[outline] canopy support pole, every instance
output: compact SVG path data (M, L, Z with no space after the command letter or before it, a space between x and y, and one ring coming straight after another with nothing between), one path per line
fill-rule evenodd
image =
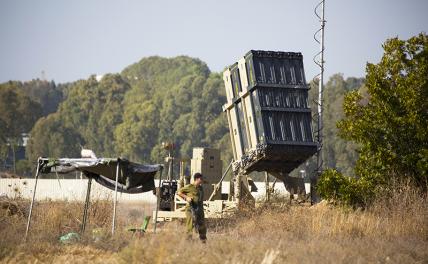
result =
M160 170L160 174L158 186L157 193L157 203L155 215L154 224L154 233L156 233L157 223L158 222L157 220L160 203L160 195L161 183L163 170L163 166L161 166Z
M113 212L112 229L112 235L114 235L116 222L116 217L117 201L117 197L118 181L120 169L120 159L118 159L117 162L116 174L115 189L115 194L114 203Z
M81 230L81 234L83 234L86 228L87 218L88 214L88 210L90 201L90 195L91 191L92 177L88 177L88 183L86 197L85 201L84 212L82 222Z
M24 240L26 243L27 239L27 238L30 228L31 219L32 215L32 211L34 204L36 191L39 174L41 161L41 158L38 158L37 165L37 167L35 177L35 181L33 193L32 200L30 206L29 212L26 229Z

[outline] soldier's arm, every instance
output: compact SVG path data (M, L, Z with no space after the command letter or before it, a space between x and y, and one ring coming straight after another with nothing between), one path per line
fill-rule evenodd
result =
M189 202L193 199L189 196L187 196L188 191L185 185L184 187L183 187L179 189L177 194L186 201Z

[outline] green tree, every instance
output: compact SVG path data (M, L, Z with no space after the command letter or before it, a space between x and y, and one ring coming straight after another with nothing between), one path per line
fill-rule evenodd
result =
M4 159L8 154L10 148L12 151L14 166L14 170L16 173L15 158L15 153L16 147L22 143L22 134L29 132L36 121L42 114L42 109L39 103L33 101L19 89L19 83L15 82L9 82L0 85L0 123L2 128L0 130L0 141L2 158Z
M367 64L367 92L366 98L362 93L356 92L351 93L347 96L344 106L346 118L338 124L343 136L362 145L360 157L356 168L357 174L363 177L408 177L414 180L420 185L427 185L427 175L421 162L426 156L428 149L428 40L427 34L421 34L405 41L396 38L388 40L384 45L385 52L379 64Z
M350 92L346 97L344 103L345 118L337 123L342 137L360 144L360 154L354 171L359 178L357 185L364 186L368 189L373 189L377 186L387 186L390 179L395 178L401 179L406 178L410 179L425 190L427 189L428 125L428 39L426 34L421 34L406 41L395 38L387 40L383 46L384 54L379 64L367 64L366 90ZM321 183L325 178L321 178Z
M353 169L358 156L356 149L357 147L355 143L345 140L339 136L339 132L337 126L338 121L345 117L343 109L343 103L345 95L348 92L360 88L363 82L363 79L352 78L344 79L342 74L334 74L329 80L325 86L324 101L324 129L323 134L324 138L323 145L324 164L326 168L334 168L347 175L353 175Z
M227 132L227 123L216 121L224 118L221 112L221 107L225 100L223 82L220 75L211 73L205 63L188 57L182 56L170 59L153 57L143 59L139 62L128 67L122 72L122 76L128 80L132 87L125 97L124 103L125 107L125 114L123 123L116 128L115 135L120 154L134 159L140 157L146 162L162 162L166 153L161 149L161 143L165 141L172 141L176 144L175 155L191 157L193 147L202 147L206 146L217 147L219 141Z
M85 143L85 147L92 149L99 156L115 156L114 128L122 122L123 110L123 101L125 94L130 88L128 83L122 79L120 75L116 74L108 74L98 82L93 75L87 80L82 80L77 82L71 87L67 98L60 107L58 113L65 126L72 129L81 135Z
M151 152L152 150L158 142L157 138L159 117L157 107L151 100L138 104L134 104L126 106L123 122L115 128L115 141L117 146L118 154L131 160L139 162L147 162L151 160Z
M60 105L56 113L41 120L34 129L28 150L33 159L41 155L67 156L78 155L75 146L81 144L94 150L98 156L122 156L138 162L151 163L163 162L165 153L161 146L162 141L172 141L176 144L175 155L191 157L193 147L224 147L227 154L231 144L226 144L224 139L228 132L226 120L221 111L222 105L225 101L223 81L220 74L210 73L207 65L199 60L183 56L173 58L150 57L145 58L123 70L121 74L108 74L98 82L93 76L86 80L81 80L61 88L66 98ZM64 137L51 142L45 136L51 134L64 133ZM52 151L63 139L71 144L68 148L59 148L57 152ZM231 155L225 154L228 161ZM40 131L45 128L45 135Z
M1 85L11 87L16 90L18 90L30 98L31 100L40 104L42 108L42 115L45 116L56 111L59 105L63 99L63 93L66 89L68 84L58 85L58 86L52 81L49 82L45 80L34 79L30 81L25 82L15 81L10 81Z
M339 132L337 126L337 122L345 117L343 109L343 105L345 94L350 91L363 88L364 82L364 78L359 78L351 77L344 79L343 74L338 73L331 76L328 80L324 87L323 99L323 148L322 148L324 168L333 168L346 175L354 176L354 169L357 158L358 160L357 144L351 141L346 140L339 136ZM312 82L309 94L309 100L315 122L317 111L318 89L317 83ZM308 177L316 171L316 158L314 156L292 173L296 173L302 169L306 170L306 174ZM313 126L315 132L317 125L314 121Z
M57 86L53 81L49 81L36 79L20 84L21 88L33 101L37 102L41 105L42 109L42 115L47 116L48 114L56 112L59 105L63 100L63 91L62 86Z
M71 158L80 156L80 146L85 144L80 134L74 130L65 126L58 113L56 113L39 119L31 131L31 136L26 147L26 154L29 161L34 164L38 157L53 157L57 158L64 157L69 157Z

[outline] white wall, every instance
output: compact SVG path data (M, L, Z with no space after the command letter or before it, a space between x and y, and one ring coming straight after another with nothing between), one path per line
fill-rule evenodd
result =
M71 200L84 201L86 193L88 179L39 179L37 185L36 199L39 200L47 199L58 200ZM27 199L31 199L33 194L35 179L0 179L0 196L16 197L19 196ZM151 192L147 192L140 194L132 194L118 193L118 201L142 201L150 203L156 203L156 196ZM91 191L91 199L110 199L114 198L114 192L93 181ZM255 183L258 188L258 192L252 192L253 196L257 199L262 197L265 193L265 182L257 182ZM275 184L275 191L286 194L285 188L281 181ZM229 189L229 182L224 182L222 185L222 192L227 193ZM306 191L308 192L309 187L307 184ZM156 180L156 186L158 185L158 181Z

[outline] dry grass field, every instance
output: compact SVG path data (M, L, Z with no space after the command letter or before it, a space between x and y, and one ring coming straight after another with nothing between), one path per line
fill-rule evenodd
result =
M256 210L241 212L230 218L214 221L209 221L208 240L207 244L186 240L183 235L184 225L178 221L160 225L157 234L149 232L141 237L134 237L125 228L141 224L142 216L135 205L129 210L124 210L122 203L117 232L113 238L109 234L111 226L111 201L93 201L91 206L89 224L85 234L78 242L66 245L60 244L58 238L65 233L78 231L83 208L82 203L73 203L46 201L38 203L35 209L31 234L27 242L23 242L25 230L28 201L18 200L3 200L1 204L0 227L0 262L5 263L181 263L355 263L428 263L428 200L426 196L407 186L400 186L392 193L385 195L365 210L355 210L322 203L315 206L292 205L279 199L274 203L260 205Z

